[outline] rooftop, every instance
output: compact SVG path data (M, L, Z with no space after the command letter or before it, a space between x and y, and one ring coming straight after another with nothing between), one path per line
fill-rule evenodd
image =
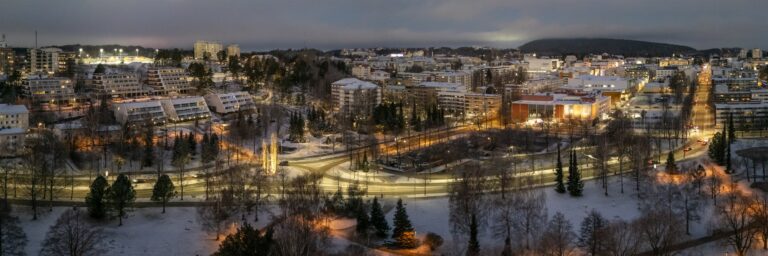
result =
M7 114L16 114L29 113L28 109L23 105L16 105L0 104L0 113Z
M337 85L341 85L342 88L346 90L363 89L374 89L379 87L375 84L370 82L360 80L356 78L346 78L337 81L332 84Z

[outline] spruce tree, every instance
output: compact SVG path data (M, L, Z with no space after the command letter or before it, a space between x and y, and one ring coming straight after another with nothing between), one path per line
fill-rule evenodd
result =
M143 167L149 167L153 165L154 157L154 145L153 141L154 131L151 126L146 129L144 139L144 152L142 164Z
M109 188L108 193L108 198L111 206L117 214L119 219L119 226L122 226L122 220L126 213L126 209L131 206L135 199L135 191L128 177L124 174L119 174L113 185Z
M734 170L732 169L731 156L731 144L727 144L726 146L725 153L725 169L726 173L733 173Z
M258 229L254 228L246 222L244 225L238 228L237 232L226 237L219 246L219 250L212 255L217 256L266 256L271 255L273 241L272 236L273 232L271 228L267 230L264 234L261 234Z
M731 113L729 113L728 120L728 144L730 144L734 142L736 138L734 122L733 121L733 114Z
M557 152L557 161L555 171L555 178L556 186L555 190L559 193L564 193L567 191L566 190L563 179L564 177L561 159L560 148L558 145Z
M402 203L402 199L398 199L394 216L393 222L394 226L392 236L398 246L404 248L415 248L418 242L415 236L414 228L413 228L406 211Z
M371 208L370 219L372 225L376 231L376 235L380 237L385 237L390 228L388 224L384 214L381 206L378 201L378 200L375 196L371 204Z
M666 168L667 172L672 174L676 174L678 170L675 160L674 154L671 150L668 154L668 156L666 162Z
M188 142L187 143L189 147L189 151L187 152L193 156L197 154L197 143L195 138L195 134L191 132L187 138Z
M356 228L357 233L362 235L367 236L369 228L370 228L370 218L364 206L364 204L360 204L355 214L356 219L357 223Z
M105 201L107 196L108 187L109 187L107 180L103 176L99 175L94 180L90 186L90 191L85 199L88 211L90 217L96 219L103 219L106 215L107 210Z
M168 175L162 174L158 179L154 185L152 194L151 199L153 201L160 201L162 204L162 209L163 207L162 213L165 213L166 203L172 198L176 195L175 189L172 181Z
M469 256L479 256L480 254L480 248L478 238L478 230L475 213L474 215L473 213L471 216L469 231L470 231L470 238L469 238L467 250L466 255Z
M577 197L582 195L583 189L583 182L581 181L581 177L580 172L578 168L578 165L575 151L572 151L571 156L569 171L568 181L567 188L571 196L575 196Z

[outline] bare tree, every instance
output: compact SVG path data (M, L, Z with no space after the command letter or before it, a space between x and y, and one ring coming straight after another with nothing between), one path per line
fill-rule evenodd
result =
M286 188L286 194L280 201L280 206L282 210L282 214L276 221L274 232L275 246L274 251L276 255L323 255L323 249L328 243L329 230L326 226L321 225L322 219L322 210L323 194L320 189L319 184L319 177L310 175L311 176L301 176L294 178Z
M197 216L203 230L208 232L215 233L216 237L214 239L218 241L222 231L225 229L226 222L231 219L231 217L237 213L237 209L234 203L234 196L232 191L228 189L222 189L218 194L212 197L206 204L202 205L197 208Z
M754 218L756 225L758 233L761 235L763 244L763 249L768 251L768 199L764 195L762 198L756 197L754 200L755 205L754 210Z
M87 222L87 218L76 208L65 211L59 218L54 226L53 225L47 234L39 255L66 256L77 256L100 255L104 252L100 247L104 239L103 233L101 229L95 227Z
M755 206L755 203L753 198L740 194L737 190L733 190L724 197L725 202L716 208L718 223L721 230L730 234L725 242L732 247L737 255L742 256L746 256L754 240L755 235L759 230L751 227L755 221L753 214ZM734 183L732 186L736 186Z
M640 248L639 235L636 226L623 220L617 220L615 221L611 221L604 230L605 233L603 246L605 255L614 256L627 256L636 255Z
M478 226L481 227L485 225L485 221L488 211L487 211L485 194L490 185L483 170L477 165L471 165L464 170L457 173L454 177L454 181L451 185L449 203L450 201L450 219L452 230L455 234L469 234L469 229L471 216L475 215L478 222Z
M575 254L574 244L575 236L572 225L561 212L557 212L548 223L546 228L541 235L541 238L538 244L539 251L542 255L555 256L566 256Z
M7 201L2 201L0 204L0 255L25 255L24 249L27 243L27 237L20 225L19 219L15 216L11 215L11 209Z
M680 224L684 221L668 208L663 207L659 209L652 209L644 210L640 218L636 220L639 233L641 237L641 241L652 250L653 255L669 255L673 254L667 250L670 246L678 242L682 236L683 230Z

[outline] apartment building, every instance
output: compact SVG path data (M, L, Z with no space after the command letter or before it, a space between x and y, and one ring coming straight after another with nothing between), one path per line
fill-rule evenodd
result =
M218 54L223 48L221 43L198 40L194 44L194 58L197 60L202 60L206 58L206 57L210 60L218 61Z
M143 90L136 73L113 73L111 74L93 74L93 84L101 95L109 95L113 98L130 98L139 96L143 94Z
M142 124L150 121L156 124L162 124L166 122L167 118L160 101L154 100L153 101L114 103L114 113L117 121L122 124L132 123L133 124Z
M0 155L10 155L22 148L26 132L29 127L29 112L24 105L16 105L0 104Z
M163 95L174 96L186 94L190 92L195 88L190 84L185 70L180 68L166 67L154 67L147 70L147 83L152 90L151 95Z
M6 42L5 35L3 34L0 40L0 77L9 75L13 73L14 69L15 58L15 54L12 48L9 48Z
M239 45L235 44L231 44L226 47L227 58L228 57L235 57L239 58L241 54L241 51Z
M44 77L39 76L35 77L31 77L23 82L25 93L30 96L34 104L58 104L69 105L77 102L77 96L74 90L74 84L72 80L68 78L58 77Z
M210 116L210 112L207 104L204 98L199 96L195 97L189 97L165 99L161 100L161 104L169 121L176 122L193 121L193 120L209 118Z
M345 78L332 83L331 87L332 91L332 100L333 110L336 112L356 112L358 113L369 114L375 106L380 104L382 99L382 92L379 86L370 82L363 81L356 78Z
M242 111L251 111L256 109L256 106L251 95L247 92L239 91L241 92L223 93L212 93L205 96L206 103L215 113L222 114L228 114L237 112Z
M465 104L465 111L467 116L481 116L494 117L498 112L500 108L501 104L501 95L496 94L470 93L464 94Z

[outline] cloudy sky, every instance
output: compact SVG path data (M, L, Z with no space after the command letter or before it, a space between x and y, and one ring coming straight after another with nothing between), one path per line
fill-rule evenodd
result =
M105 44L142 45L148 47L177 47L190 48L195 40L216 40L225 43L237 43L245 50L306 47L329 49L349 47L491 46L496 47L515 47L534 39L559 37L602 37L644 40L688 45L699 49L715 47L768 47L768 1L764 0L279 0L271 1L249 0L2 0L0 7L0 33L5 33L10 44L16 46L33 46L35 29L39 32L39 45L66 44Z

